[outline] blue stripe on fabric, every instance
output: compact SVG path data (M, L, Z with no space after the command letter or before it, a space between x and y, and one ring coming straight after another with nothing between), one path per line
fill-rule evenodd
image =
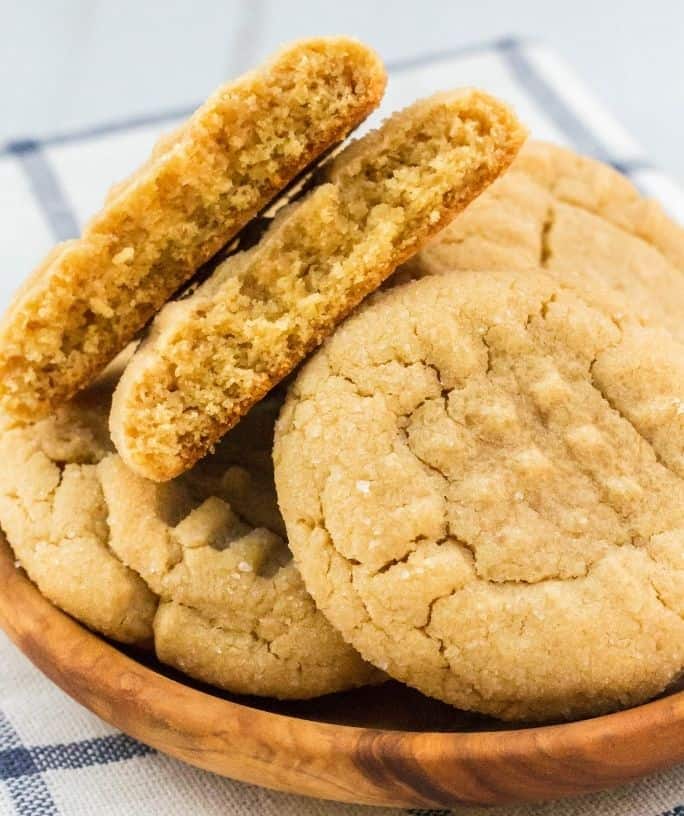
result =
M55 802L44 779L40 774L30 753L22 743L20 736L4 713L0 710L0 763L0 780L4 782L17 816L57 816L58 812Z
M657 816L684 816L684 804L681 804L660 814Z
M409 816L453 816L454 812L450 810L434 809L410 809L406 811Z
M498 42L498 51L508 66L512 74L523 88L534 98L540 107L570 139L574 147L578 152L590 155L607 163L611 163L611 154L587 124L578 117L556 90L542 75L529 59L519 41L512 39L505 39Z
M33 775L40 772L30 752L26 747L21 746L0 752L0 780L5 780Z
M51 147L78 141L85 141L117 132L124 131L141 127L158 125L169 121L185 119L196 109L196 105L153 114L134 116L112 122L107 122L59 134L55 134L39 139L13 141L5 144L0 150L0 156L14 153L17 144L30 143L42 147Z
M8 779L5 784L16 812L17 816L58 816L59 812L55 802L43 777L39 775L30 777Z
M40 771L83 768L123 761L156 753L153 749L123 734L114 734L70 743L28 748L33 761Z
M4 713L0 710L0 753L17 747L21 747L22 743L16 731Z
M613 168L625 175L646 171L655 171L656 169L653 164L645 160L623 161L611 161L610 163Z
M155 753L153 749L134 740L123 734L116 734L76 742L32 747L20 746L0 752L0 780L5 780L34 775L53 770L72 770L123 761Z
M28 746L24 745L18 733L4 713L0 711L0 780L5 786L18 816L57 816L58 810L44 776L45 772L60 770L74 770L123 761L156 753L153 749L121 733L68 743L60 743L52 745Z
M67 196L61 184L40 144L34 140L26 140L11 143L8 147L9 152L17 159L28 179L31 189L45 216L57 241L61 241L75 237L79 234L78 224Z

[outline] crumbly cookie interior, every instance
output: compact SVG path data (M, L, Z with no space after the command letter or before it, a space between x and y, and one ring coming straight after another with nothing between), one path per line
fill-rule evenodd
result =
M131 363L115 395L111 424L115 445L129 466L149 478L163 480L178 474L203 455L238 418L329 333L344 315L503 170L518 150L524 135L507 108L477 91L440 95L419 103L388 120L382 128L355 143L328 165L317 187L280 213L257 246L225 261L191 298L168 305L156 320L150 338Z
M103 210L88 223L81 238L57 247L19 292L0 328L0 402L5 411L28 420L48 413L94 377L198 267L208 260L297 174L330 145L340 140L376 106L384 90L385 74L375 54L357 42L340 37L299 43L277 56L270 64L218 90L174 136L164 139L147 164L114 191Z

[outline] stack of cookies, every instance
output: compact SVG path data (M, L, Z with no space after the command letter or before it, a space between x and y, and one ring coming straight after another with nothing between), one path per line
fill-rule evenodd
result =
M554 146L525 142L524 129L504 104L477 90L447 91L417 102L362 138L341 144L382 99L384 68L371 49L343 37L297 42L253 72L219 89L182 127L158 144L146 164L114 190L78 239L56 247L17 294L0 327L0 523L22 567L50 601L111 639L153 650L161 662L231 692L287 698L307 698L394 678L454 706L510 720L569 719L633 705L660 693L684 671L684 347L684 232L613 170Z

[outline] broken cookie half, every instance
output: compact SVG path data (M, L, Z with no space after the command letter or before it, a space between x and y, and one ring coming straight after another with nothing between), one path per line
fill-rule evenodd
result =
M154 322L150 336L135 355L121 381L114 398L110 427L117 449L128 466L142 476L161 482L179 475L206 454L240 417L315 348L356 305L506 169L523 143L525 133L507 106L474 89L440 94L418 102L387 120L382 127L352 144L324 166L313 189L279 212L256 246L227 259L191 297L167 305Z
M80 238L58 245L20 289L0 325L0 407L12 415L29 421L45 416L89 383L184 283L295 178L359 124L378 104L385 88L385 72L376 53L354 40L338 37L306 40L287 47L262 67L218 89L176 132L161 140L149 159L133 176L113 189L102 210L86 225Z

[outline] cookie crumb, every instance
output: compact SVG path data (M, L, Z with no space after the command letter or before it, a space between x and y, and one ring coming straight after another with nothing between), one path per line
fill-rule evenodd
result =
M127 246L119 252L112 258L112 262L116 265L120 265L127 264L133 260L135 256L135 251L133 247Z

